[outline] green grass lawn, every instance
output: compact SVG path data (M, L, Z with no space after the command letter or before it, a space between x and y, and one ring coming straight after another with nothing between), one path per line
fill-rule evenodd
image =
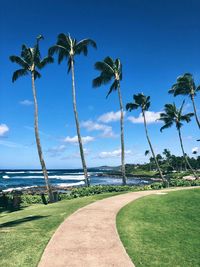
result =
M166 195L154 195L143 198L129 204L120 211L117 217L117 226L120 237L129 255L136 266L153 267L157 266L162 267L166 266L173 267L189 267L187 266L195 267L200 266L200 189L194 189L181 191L171 192Z
M0 213L0 266L11 267L22 267L26 266L29 267L36 266L43 252L43 251L52 235L63 220L68 216L78 209L97 200L119 194L120 193L106 193L104 194L68 200L63 200L63 201L45 206L40 204L36 204L19 211L7 213L5 212Z

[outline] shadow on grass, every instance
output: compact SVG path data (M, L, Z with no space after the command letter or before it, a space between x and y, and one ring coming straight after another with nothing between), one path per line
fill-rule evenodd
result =
M3 207L0 207L0 213L3 212L7 213L11 213L17 211L22 210L26 207L24 206L25 207L20 207L16 209L15 209L12 207L5 207L7 208Z
M0 223L0 228L7 227L13 227L22 223L30 222L36 220L43 219L50 216L39 216L35 215L37 216L30 216L26 217L16 220L8 222L1 224Z

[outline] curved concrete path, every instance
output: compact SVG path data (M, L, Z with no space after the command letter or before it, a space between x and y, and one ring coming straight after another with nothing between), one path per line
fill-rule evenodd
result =
M122 244L118 235L116 227L116 215L121 208L130 202L142 197L158 193L161 193L161 191L152 190L150 191L132 192L104 199L88 205L80 209L67 218L59 227L49 242L43 254L38 267L133 267L134 265L131 261ZM170 189L162 190L162 192L172 191L186 189L191 189L189 188L179 188L175 189Z

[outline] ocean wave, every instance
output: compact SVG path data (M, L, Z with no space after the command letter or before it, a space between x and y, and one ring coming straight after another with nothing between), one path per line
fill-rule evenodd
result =
M62 187L73 186L82 185L86 184L82 181L75 183L62 183L56 184L53 186Z
M24 171L8 171L4 173L8 174L23 174L27 172Z
M2 190L2 192L12 192L14 190L20 191L26 189L37 187L36 185L32 185L34 186L30 186L18 187L10 188Z
M48 177L51 179L55 179L66 180L83 180L85 179L83 175L53 175Z
M5 175L1 178L6 179L8 179L11 178L7 175Z
M13 176L12 179L30 179L34 178L39 179L37 178L42 179L45 177L43 176Z

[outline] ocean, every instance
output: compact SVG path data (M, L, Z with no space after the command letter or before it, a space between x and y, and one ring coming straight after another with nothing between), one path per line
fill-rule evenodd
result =
M45 185L43 175L41 170L0 170L0 190L9 191L13 189L17 189L17 190ZM58 169L60 170L48 170L49 179L52 185L60 188L68 186L79 186L84 185L84 177L82 169L62 169L64 170ZM91 185L121 185L121 178L109 177L109 173L106 174L106 172L100 169L88 169L88 172ZM128 178L128 184L137 185L144 184L148 184L149 182L148 180L137 178ZM104 173L104 177L100 175Z

